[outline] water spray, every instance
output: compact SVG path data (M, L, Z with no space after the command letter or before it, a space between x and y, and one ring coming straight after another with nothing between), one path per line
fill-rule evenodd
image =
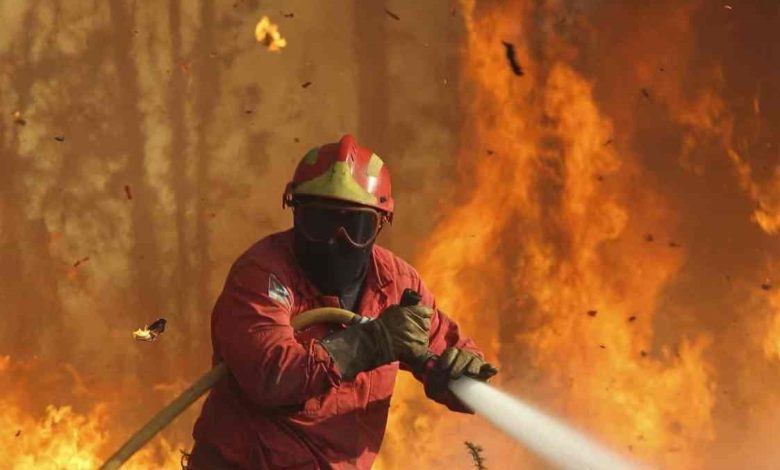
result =
M554 466L564 470L638 470L642 467L601 445L575 429L529 405L483 382L465 377L450 382L449 388L456 396L480 416Z
M449 382L448 387L462 402L499 429L557 468L564 470L640 470L640 467L591 439L581 432L519 400L483 382L465 376ZM403 293L400 304L404 306L417 305L421 299L419 293L407 288ZM437 356L430 352L424 363L431 364L436 362Z

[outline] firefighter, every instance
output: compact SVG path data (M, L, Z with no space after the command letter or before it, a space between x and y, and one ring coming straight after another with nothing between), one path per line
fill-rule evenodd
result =
M188 464L193 470L248 469L293 469L298 470L369 469L382 443L395 379L399 368L413 372L424 384L426 396L458 412L472 412L448 391L447 381L464 375L485 381L498 371L485 361L473 341L461 333L456 323L441 312L414 268L374 242L383 227L392 221L394 209L389 172L381 158L346 135L337 143L326 144L305 154L283 196L283 206L293 208L293 229L268 236L251 246L231 267L225 286L214 308L211 321L214 363L225 362L231 373L211 390L193 430L195 442ZM319 324L295 333L289 320L297 314L315 307L340 307L375 320L347 327ZM399 306L401 294L407 287L420 293L422 301L416 306ZM421 364L429 350L440 357L427 371Z

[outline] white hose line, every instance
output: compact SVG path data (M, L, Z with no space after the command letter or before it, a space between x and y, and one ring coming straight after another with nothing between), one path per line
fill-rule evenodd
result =
M501 430L557 468L568 470L638 470L643 467L597 443L580 432L547 415L523 402L480 381L464 377L450 382L449 387L456 396L476 412Z

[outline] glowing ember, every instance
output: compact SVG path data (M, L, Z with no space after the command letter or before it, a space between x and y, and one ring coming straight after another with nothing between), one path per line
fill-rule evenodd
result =
M23 125L22 126L26 124L26 120L22 117L22 115L20 111L15 111L12 115L15 124L19 125Z
M164 319L159 319L151 324L137 330L133 331L133 336L136 340L149 342L154 341L165 331L167 321Z
M267 16L263 16L256 26L255 32L255 36L258 42L266 46L271 51L277 52L286 46L286 41L281 35L278 30L278 26L270 22L270 20Z

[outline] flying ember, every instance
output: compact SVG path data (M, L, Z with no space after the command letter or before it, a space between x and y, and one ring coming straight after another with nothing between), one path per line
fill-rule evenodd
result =
M287 45L286 40L283 38L278 30L278 25L271 23L269 18L267 16L263 16L256 26L255 31L255 36L257 41L267 47L268 51L278 52Z

